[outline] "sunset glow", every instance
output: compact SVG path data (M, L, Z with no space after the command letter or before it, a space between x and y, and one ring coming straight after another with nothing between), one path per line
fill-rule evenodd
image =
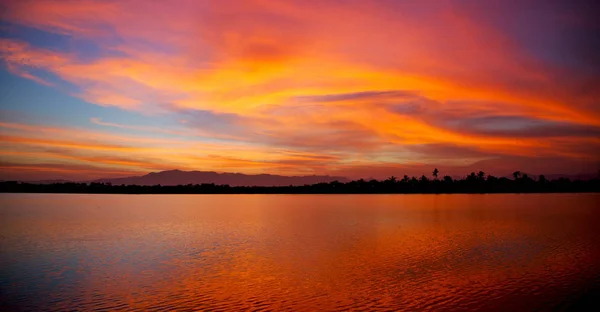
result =
M544 1L388 1L325 1L205 0L158 1L138 0L115 1L1 1L0 82L0 179L87 179L135 175L171 169L292 175L325 174L358 178L429 174L434 166L443 174L458 175L477 170L504 176L518 169L533 174L573 174L596 173L600 167L600 58L597 53L600 30L592 3L566 4Z

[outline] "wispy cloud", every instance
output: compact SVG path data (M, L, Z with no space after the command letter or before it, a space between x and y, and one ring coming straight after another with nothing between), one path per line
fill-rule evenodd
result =
M151 2L140 0L112 1L43 1L27 0L6 2L2 18L12 27L24 27L66 38L64 47L44 44L25 36L0 39L0 57L7 72L56 89L94 105L181 123L167 127L101 119L91 112L86 120L101 131L4 123L1 134L2 153L17 152L29 153L33 146L47 154L29 157L42 163L51 156L43 148L61 148L74 162L99 163L129 170L160 168L159 163L182 168L217 168L249 172L281 171L322 173L332 169L351 172L352 166L399 167L420 162L474 163L493 156L510 162L512 157L594 161L600 123L600 79L581 62L595 66L596 59L585 52L597 32L585 7L553 5L531 0L523 3L488 2L476 5L461 1L385 1L351 2L341 5L336 1L318 1L309 5L304 1L264 1L260 0ZM278 153L283 150L299 154L315 154L324 159L294 160ZM45 135L32 131L41 127L56 135ZM103 153L107 151L114 153L112 162ZM127 161L143 155L141 163ZM75 88L61 88L64 83ZM74 154L86 149L85 155Z

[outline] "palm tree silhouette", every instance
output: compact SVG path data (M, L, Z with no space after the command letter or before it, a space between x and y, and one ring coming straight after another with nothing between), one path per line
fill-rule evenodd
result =
M438 168L435 168L432 173L432 174L436 180L438 177L439 172Z
M513 174L514 180L520 179L518 178L521 176L521 172L519 171L515 171Z

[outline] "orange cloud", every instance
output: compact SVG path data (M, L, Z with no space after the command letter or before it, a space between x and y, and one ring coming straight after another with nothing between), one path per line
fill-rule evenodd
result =
M60 129L45 129L66 136L59 139L32 133L28 126L4 123L1 141L6 151L44 147L101 153L112 152L125 159L143 154L152 156L149 164L109 159L102 155L77 156L77 160L134 168L154 168L162 161L180 168L217 168L255 172L278 170L293 172L337 170L353 162L378 166L393 163L408 164L423 159L421 146L445 146L482 151L468 159L471 164L492 157L514 156L598 160L593 151L564 144L565 137L582 146L597 146L597 140L579 133L600 127L600 112L594 107L600 85L598 79L568 67L544 61L470 6L435 2L422 4L425 12L413 13L417 4L403 3L354 2L343 5L321 0L312 7L301 1L280 2L253 0L227 2L201 1L180 1L175 5L143 1L23 1L7 2L4 16L8 22L91 42L101 50L96 57L86 57L76 48L63 50L37 46L22 39L0 39L0 57L12 73L48 86L60 84L35 75L35 71L46 71L82 90L73 95L93 104L160 116L183 115L190 121L175 129L114 123L89 117L94 125L144 133L143 137L87 131L76 134ZM466 125L470 120L494 117L515 117L505 123L517 130L477 128ZM283 150L332 157L324 162L311 160L295 162L275 152ZM464 161L459 155L437 155L426 161ZM208 112L214 122L209 124L198 121L197 111ZM175 136L171 139L156 139L155 134ZM539 132L556 133L540 140ZM204 139L218 140L209 144Z

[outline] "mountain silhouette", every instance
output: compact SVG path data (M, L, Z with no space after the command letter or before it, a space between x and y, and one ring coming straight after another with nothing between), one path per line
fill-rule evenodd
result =
M432 179L424 175L418 178L405 175L401 178L391 176L384 180L373 179L368 181L363 179L348 181L343 177L321 176L282 176L265 174L253 175L196 171L184 171L176 170L151 173L141 176L112 179L103 179L89 182L43 183L30 183L14 181L0 182L0 193L81 193L100 194L104 193L119 194L370 194L383 193L412 194L416 193L429 194L473 193L537 193L560 192L600 192L600 174L595 178L587 180L578 179L573 181L567 178L549 179L544 175L533 177L521 171L512 172L513 179L489 175L482 171L472 172L461 179L455 179L447 175L440 178L440 171L436 168L431 173Z
M328 183L333 181L348 182L349 180L343 177L329 176L319 176L315 175L309 176L286 176L266 174L249 175L238 173L220 173L208 171L192 171L170 170L168 171L152 172L145 175L120 178L99 179L91 182L106 183L110 183L114 185L163 185L167 186L197 184L208 184L213 183L217 185L221 185L226 184L232 186L295 186L320 183Z

